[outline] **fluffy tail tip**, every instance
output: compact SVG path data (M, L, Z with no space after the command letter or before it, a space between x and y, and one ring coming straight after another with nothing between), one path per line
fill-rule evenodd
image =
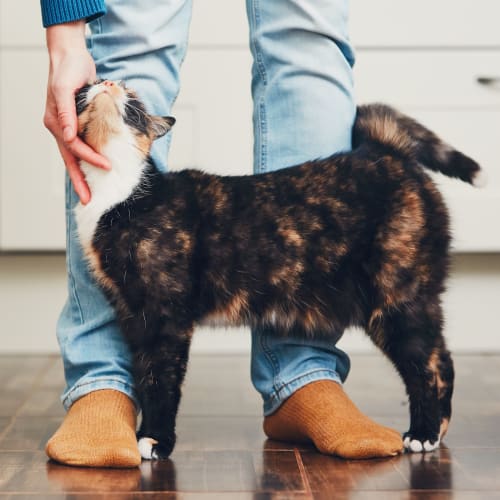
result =
M488 184L488 176L484 170L480 168L474 175L472 181L473 186L477 187L478 188L483 188L487 186Z
M487 181L485 172L476 161L459 151L451 149L445 158L441 157L440 165L438 164L435 169L451 177L456 177L478 188L485 186Z

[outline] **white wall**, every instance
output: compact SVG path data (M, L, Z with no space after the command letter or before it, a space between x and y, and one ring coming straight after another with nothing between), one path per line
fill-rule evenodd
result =
M65 300L66 286L64 255L0 255L0 353L27 352L48 352L57 351L55 328L58 313ZM452 274L444 301L446 313L446 334L451 348L456 351L500 352L500 339L498 321L498 309L500 305L500 254L468 254L454 256ZM226 331L222 330L204 330L196 333L193 349L198 352L241 352L249 349L250 341L247 330ZM371 350L370 344L360 332L348 332L340 342L350 352Z

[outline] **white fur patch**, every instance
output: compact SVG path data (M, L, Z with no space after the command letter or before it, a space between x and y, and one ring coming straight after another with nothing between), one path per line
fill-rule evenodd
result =
M438 440L432 444L429 440L425 441L423 445L424 447L424 451L430 452L428 451L433 451L439 447L440 443L440 441Z
M482 188L486 187L488 183L488 177L485 171L481 169L481 170L478 171L474 177L472 182L475 187Z
M81 168L84 173L91 192L91 201L86 205L78 203L75 209L75 213L78 229L78 236L83 247L87 248L91 245L99 219L107 210L128 198L140 181L144 167L144 161L143 156L136 146L135 139L130 130L124 125L119 135L114 135L104 147L102 152L110 161L112 167L109 172L81 161Z
M94 85L88 90L86 97L86 103L88 104L98 95L104 92L108 91L106 86L103 81L100 84ZM118 108L122 114L124 114L125 108L125 103L127 99L124 91L120 93L122 96L120 99L119 94L113 93L113 100Z
M433 451L437 449L440 444L439 438L436 442L432 443L428 440L422 443L420 440L412 439L408 436L404 440L404 445L405 449L414 453L427 452Z
M409 445L409 449L413 452L419 452L423 451L423 446L420 440L411 440Z
M153 445L157 444L159 442L155 440L152 438L144 437L139 439L138 444L138 448L142 458L149 460L153 459Z

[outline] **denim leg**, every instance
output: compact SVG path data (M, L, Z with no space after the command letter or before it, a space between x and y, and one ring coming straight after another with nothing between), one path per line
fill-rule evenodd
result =
M355 115L355 107L353 95L352 66L355 58L347 36L348 0L247 0L247 11L250 28L250 43L254 61L252 72L252 92L254 104L254 169L256 173L274 170L351 148L351 130ZM268 330L258 329L252 332L252 382L263 398L265 416L273 413L287 397L304 385L315 380L330 379L341 383L347 376L350 364L348 356L335 346L337 339L323 341L308 339L303 341L292 338L275 338Z
M98 77L108 79L123 80L136 90L145 103L150 113L168 115L179 90L179 70L186 51L189 24L191 15L191 0L170 0L166 3L155 0L143 0L139 3L107 0L108 14L90 24L91 36L89 40L89 47L96 63ZM63 360L67 386L62 397L63 403L66 408L83 395L98 389L115 389L123 392L136 401L131 372L131 358L129 350L118 328L113 310L87 269L76 234L76 224L72 210L78 200L67 177L66 188L68 299L58 321L57 334ZM170 134L166 138L156 141L152 154L159 169L165 171Z

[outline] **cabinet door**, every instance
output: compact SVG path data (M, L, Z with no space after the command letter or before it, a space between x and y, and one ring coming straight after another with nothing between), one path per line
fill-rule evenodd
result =
M2 77L0 81L0 106L1 110L0 127L0 247L3 250L63 250L65 245L64 188L64 166L54 141L42 123L45 99L47 71L48 64L45 50L35 48L22 50L5 49L0 52L0 65L2 69Z

